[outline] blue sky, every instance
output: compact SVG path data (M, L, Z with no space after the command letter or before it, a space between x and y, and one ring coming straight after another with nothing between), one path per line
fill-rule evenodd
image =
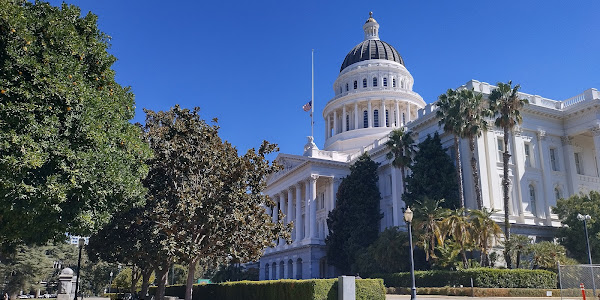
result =
M218 118L222 137L238 147L240 153L259 145L263 139L279 144L283 153L300 154L310 132L309 114L302 111L301 106L310 100L311 88L311 49L315 49L315 141L321 149L324 142L324 124L321 111L334 94L332 88L346 53L363 40L362 26L371 10L380 25L380 38L398 49L415 81L414 88L429 104L449 88L456 88L471 79L492 83L511 80L522 85L524 92L562 101L592 87L600 89L600 1L406 1L390 0L368 1L184 1L168 1L70 0L84 12L91 11L99 16L99 29L112 36L110 52L119 59L114 66L119 84L131 86L136 96L136 121L144 122L143 109L165 110L176 104L189 108L199 106L204 119ZM56 6L61 1L50 1Z

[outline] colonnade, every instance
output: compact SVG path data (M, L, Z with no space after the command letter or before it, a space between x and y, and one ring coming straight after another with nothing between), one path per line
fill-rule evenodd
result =
M334 135L351 130L376 127L399 127L411 121L412 117L411 114L418 110L418 107L406 101L396 100L363 100L361 101L356 101L352 104L343 104L341 108L336 109L326 115L325 134L326 138L330 138Z

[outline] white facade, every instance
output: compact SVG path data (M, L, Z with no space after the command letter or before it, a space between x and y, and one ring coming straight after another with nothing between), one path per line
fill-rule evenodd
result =
M280 240L277 246L266 250L260 262L260 279L305 278L320 278L337 276L336 271L326 263L324 240L328 232L326 220L329 211L335 207L335 194L342 178L349 174L349 167L363 152L368 152L373 160L380 163L379 173L380 205L382 213L381 228L404 225L402 218L402 185L400 173L385 156L388 151L385 146L390 130L404 126L415 134L417 143L424 140L428 134L440 133L444 147L453 148L452 137L439 128L435 112L435 104L426 104L420 96L412 90L414 80L393 48L379 41L377 23L371 16L364 25L365 40L348 54L333 88L336 95L324 107L325 133L324 150L318 149L310 136L302 155L280 154L276 159L285 168L268 179L268 186L264 192L277 203L277 209L269 210L276 221L278 209L285 215L285 222L294 222L293 243L289 245ZM552 100L535 95L520 94L530 102L522 111L523 123L512 133L509 145L512 156L510 163L511 196L510 209L512 232L549 240L560 223L551 210L557 199L592 190L600 190L600 93L595 89L588 89L583 93L563 101ZM503 134L501 129L491 128L475 141L484 207L497 210L493 217L499 222L503 222L502 171L501 155ZM468 145L464 139L460 144L466 207L476 208ZM487 97L495 87L472 79L463 86L481 93ZM357 50L368 56L358 58ZM372 49L364 49L371 44Z

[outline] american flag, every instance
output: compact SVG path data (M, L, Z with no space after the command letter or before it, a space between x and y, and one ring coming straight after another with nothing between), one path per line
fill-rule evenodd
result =
M302 109L306 112L310 111L312 108L312 100L310 101L304 105L303 104Z

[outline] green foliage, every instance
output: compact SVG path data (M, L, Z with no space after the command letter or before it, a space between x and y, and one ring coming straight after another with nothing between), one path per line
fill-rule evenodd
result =
M416 150L416 146L411 131L405 131L405 127L401 127L400 129L395 129L390 132L389 139L385 144L389 151L386 155L386 158L392 160L392 166L401 170L401 174L403 186L403 191L406 187L405 172L406 167L410 167L412 164L412 158Z
M211 279L212 282L217 283L228 281L242 281L246 280L255 281L259 280L258 268L247 269L237 264L231 264L228 266L221 266L219 269Z
M426 260L429 261L436 258L435 250L437 245L443 246L445 234L442 226L444 218L449 214L449 210L441 207L440 205L444 200L434 200L429 198L425 198L422 203L417 204L414 209L414 218L412 226L415 230L414 234L416 235L416 245L422 248L426 254Z
M397 227L390 227L381 232L376 240L364 251L357 256L356 264L357 270L362 276L368 276L374 273L391 273L405 271L409 269L408 234L405 232L399 231Z
M334 300L338 299L337 279L313 279L311 280L284 280L262 281L244 281L202 285L194 285L193 300L218 299L226 300L230 299L261 300L278 300L282 299L313 300ZM356 282L356 300L385 300L385 291L382 279L358 279ZM184 295L184 286L169 286L166 290L166 295L182 298Z
M381 197L377 186L378 176L377 171L379 164L372 161L367 154L362 154L350 168L351 173L341 181L337 194L337 205L329 214L327 221L329 230L329 234L326 240L327 250L327 256L330 264L336 267L343 273L355 272L355 261L358 253L362 252L377 239L382 215L379 208Z
M547 297L546 292L551 291L554 296L560 295L565 297L564 290L554 289L549 288L545 289L539 288L475 288L471 289L470 287L426 287L422 288L417 288L417 295L437 295L458 296L481 297L511 297L534 298L543 298ZM388 288L388 293L399 294L410 294L410 288ZM576 297L581 295L579 290L571 296Z
M556 288L557 284L557 277L555 273L546 270L502 269L480 268L476 269L471 269L455 271L445 271L441 270L431 271L415 271L415 277L416 285L422 287L465 286L470 286L470 280L473 279L474 287L491 288ZM410 274L406 272L405 273L383 274L376 274L372 277L382 278L387 287L410 287Z
M591 255L594 263L600 262L600 224L599 220L600 216L600 193L596 191L592 191L588 194L573 195L567 199L559 199L555 207L552 208L552 212L558 215L561 221L565 226L561 227L558 234L560 244L564 246L574 258L583 263L588 263L587 250L585 240L585 234L582 221L578 220L577 214L590 215L592 218L586 221L589 237L590 248L592 252Z
M22 245L17 247L15 251L9 255L0 258L0 274L5 275L4 280L0 282L0 288L14 297L22 290L26 291L35 290L41 287L39 282L48 278L52 270L52 261L45 254L46 247L42 246L27 247Z
M417 151L414 157L414 162L411 168L412 174L406 179L407 187L403 198L407 206L413 207L417 202L421 202L425 197L436 200L445 199L441 204L443 208L457 209L460 205L457 184L456 169L451 159L446 152L446 149L442 147L441 141L439 136L436 132L433 136L428 135L426 139L418 145L419 151Z
M97 17L90 13L82 17L79 7L63 4L60 9L44 2L4 0L0 8L0 247L21 242L42 244L53 238L59 238L66 232L86 236L105 225L112 214L143 203L144 190L140 181L148 171L144 161L151 153L140 138L140 129L129 122L134 116L134 96L129 87L123 87L115 82L115 72L110 68L117 59L107 52L110 37L97 29Z

